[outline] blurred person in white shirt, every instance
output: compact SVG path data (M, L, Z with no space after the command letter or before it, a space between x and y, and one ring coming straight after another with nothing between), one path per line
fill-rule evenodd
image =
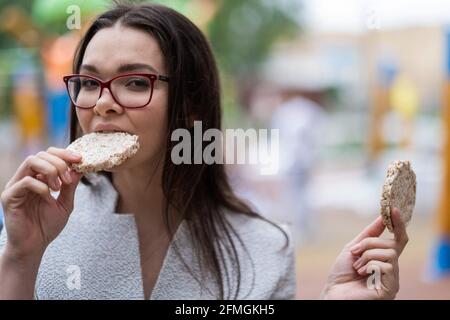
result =
M281 201L284 208L289 211L298 244L314 236L314 225L310 199L309 188L312 175L318 159L320 139L322 133L326 114L320 101L321 91L308 92L297 89L286 88L280 90L281 103L273 112L271 123L272 129L279 129L279 173L281 180Z

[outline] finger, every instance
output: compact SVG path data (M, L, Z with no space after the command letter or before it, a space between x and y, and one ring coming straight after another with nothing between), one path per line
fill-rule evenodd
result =
M361 256L361 257L354 262L353 266L356 270L365 265L368 261L373 260L377 260L385 262L394 262L398 260L398 256L396 250L392 248L388 249L373 249L365 251Z
M377 216L379 217L368 226L357 236L349 243L349 246L352 247L364 239L370 237L376 237L380 236L383 232L385 228L384 224L383 224L381 216Z
M36 179L29 176L26 176L18 182L13 185L7 190L5 191L7 200L9 199L26 196L30 192L34 193L40 196L48 203L52 203L55 201L50 192L48 185Z
M367 250L379 248L379 249L383 249L396 248L397 244L395 240L389 239L385 239L377 237L369 237L371 238L366 238L362 240L358 243L352 247L350 249L351 253L355 255L359 255L363 252Z
M82 173L79 173L71 169L70 173L72 182L70 184L62 185L61 190L57 200L66 210L69 215L72 212L74 204L74 196L76 188L83 175Z
M36 162L35 160L36 156L32 155L26 158L19 167L15 174L6 185L6 188L8 188L13 184L17 182L26 176L34 176L41 171L36 171L29 165ZM71 163L76 163L81 161L81 155L65 149L61 149L53 147L50 147L46 152L55 155L65 161ZM55 179L48 182L54 182L53 187L58 186L57 189L59 189L59 182Z
M376 260L372 260L357 270L357 273L362 276L369 275L367 274L372 274L375 272L380 272L380 275L383 276L393 277L395 278L398 273L398 265L387 262L380 261Z
M23 179L24 177L29 176L33 177L40 173L46 176L50 187L55 190L59 190L58 172L56 168L51 164L47 161L33 155L26 158L26 160L22 163L20 167L17 171L15 176L11 179L10 184L11 185Z
M65 161L58 157L50 153L41 151L36 155L40 158L47 161L57 168L59 176L64 183L66 184L70 184L71 182L71 177L69 173L69 167L67 163Z
M35 178L36 179L44 183L53 191L59 191L60 187L61 182L60 184L59 180L56 181L51 184L45 175L41 174L37 174ZM56 182L57 186L53 184L55 184Z
M40 181L45 183L48 184L47 178L42 174L37 174L35 178Z
M379 261L371 261L357 272L363 277L370 275L367 279L367 283L366 284L368 289L376 290L376 299L394 299L399 290L399 279L398 266L392 265L392 264Z
M82 159L82 158L81 154L65 149L58 148L54 147L47 148L47 152L56 156L70 163L74 162L75 163L79 163Z
M399 248L399 253L401 253L405 247L409 240L407 235L406 226L401 217L401 213L400 212L397 208L393 208L391 216L392 216L392 220L394 229L394 237L398 244Z

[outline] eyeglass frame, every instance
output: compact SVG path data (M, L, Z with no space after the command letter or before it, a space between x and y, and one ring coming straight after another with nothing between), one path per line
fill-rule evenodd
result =
M63 80L66 86L67 92L71 101L75 107L83 109L91 109L95 107L103 92L104 87L108 89L114 101L123 108L134 109L142 108L149 104L152 98L154 89L154 83L158 80L166 82L169 82L169 77L152 73L129 73L119 75L107 81L103 81L93 76L80 74L72 74L63 76ZM137 107L128 107L121 104L115 96L110 86L113 81L119 78L126 77L129 76L143 76L149 79L151 83L151 93L148 101L144 105ZM95 104L89 107L80 107L74 102L70 93L69 84L70 79L75 77L82 77L89 78L96 81L100 84L100 91L99 95Z

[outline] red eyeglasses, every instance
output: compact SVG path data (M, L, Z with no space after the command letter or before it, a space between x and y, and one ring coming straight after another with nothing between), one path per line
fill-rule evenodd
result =
M97 78L92 76L76 74L64 76L63 78L70 98L72 102L76 107L86 109L93 108L96 104L102 93L104 88L108 89L116 103L125 108L140 108L149 104L152 98L155 82L158 80L168 82L169 78L165 76L154 74L138 73L120 75L105 82Z

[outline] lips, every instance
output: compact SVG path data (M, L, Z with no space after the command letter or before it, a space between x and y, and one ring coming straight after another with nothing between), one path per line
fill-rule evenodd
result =
M130 132L115 125L111 124L100 124L96 126L95 127L93 131L95 132L102 133L106 133L121 132L130 133Z

